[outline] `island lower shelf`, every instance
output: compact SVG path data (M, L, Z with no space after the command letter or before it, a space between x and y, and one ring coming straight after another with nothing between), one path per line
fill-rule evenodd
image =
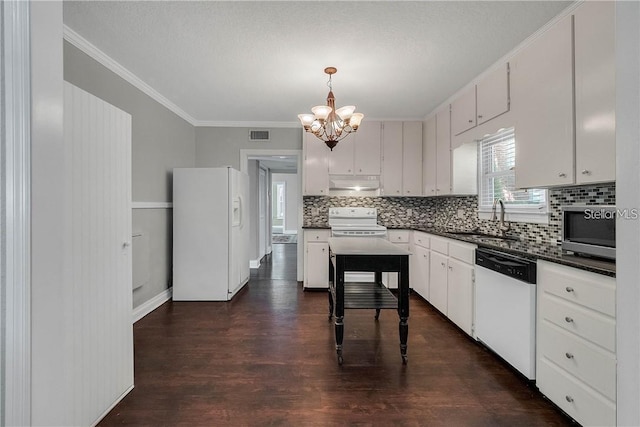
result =
M398 298L387 288L382 284L371 282L346 282L344 285L344 309L398 309ZM332 293L336 292L333 286L331 288Z

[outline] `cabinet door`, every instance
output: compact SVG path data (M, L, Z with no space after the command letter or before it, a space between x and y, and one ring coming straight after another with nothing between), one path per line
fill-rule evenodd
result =
M615 181L615 22L615 2L584 2L575 12L575 20L574 24L575 36L576 158L576 183L581 184L596 182Z
M306 288L323 288L328 289L329 275L329 248L328 243L324 242L318 243L308 243L306 249L307 263L306 268L307 282L305 285Z
M451 104L451 131L453 135L458 135L476 126L476 90L475 85L464 93Z
M355 135L355 142L354 173L357 175L379 175L381 172L381 122L373 121L363 121Z
M355 147L356 143L354 134L350 134L337 144L332 150L328 150L329 174L348 175L352 175L354 170L354 163Z
M531 188L572 184L574 179L573 108L572 17L567 16L541 35L519 53L511 62L511 106L515 115L516 166L515 171L517 188Z
M403 194L406 196L418 196L422 195L422 122L403 122L403 163L402 168Z
M329 181L327 159L328 147L321 141L312 134L305 132L303 137L304 145L304 159L305 195L328 195Z
M389 289L398 289L398 273L391 272L387 273L383 273L383 281ZM409 243L400 243L395 245L400 248L409 251ZM411 285L411 276L410 278L410 287ZM410 262L411 264L411 259Z
M436 195L445 195L451 193L451 148L450 113L448 109L444 109L436 114L436 159L437 163L436 174Z
M508 111L509 109L509 87L508 83L509 71L509 65L506 64L491 72L480 81L476 86L477 114L477 124L479 125L492 119Z
M431 251L430 256L429 281L429 302L440 311L447 316L447 304L448 292L447 287L448 261L448 257L437 252Z
M403 155L402 151L403 147L402 140L402 122L383 122L383 147L382 194L388 196L402 196L402 176L403 178L402 165Z
M423 168L422 172L423 178L423 195L428 196L434 196L436 193L436 171L437 167L436 152L436 117L434 116L424 122L423 133Z
M447 313L448 317L458 326L470 336L472 333L473 309L473 275L474 269L472 265L464 263L454 259L449 258L448 263Z
M414 246L410 260L411 275L410 284L414 291L427 300L429 299L429 250L419 246Z

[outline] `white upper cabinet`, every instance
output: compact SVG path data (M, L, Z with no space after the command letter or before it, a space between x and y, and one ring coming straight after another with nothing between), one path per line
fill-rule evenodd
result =
M408 196L418 196L422 195L422 122L405 122L402 124L403 128L403 158L402 171L403 195Z
M509 111L509 64L505 64L488 73L478 83L461 94L451 105L451 129L452 135L456 136L466 131L484 123L508 111Z
M327 157L329 150L327 146L320 140L310 133L304 132L303 139L304 161L304 195L327 195L329 190L329 181Z
M382 194L388 196L402 196L402 181L403 175L402 170L403 152L402 135L403 129L402 122L383 122L383 160L382 164L383 168L382 177Z
M351 134L337 144L331 151L325 146L327 152L329 169L330 174L350 175L353 174L355 150L355 135Z
M534 40L511 60L511 107L515 116L516 158L516 185L519 189L573 184L574 180L573 72L572 49L572 16L567 16Z
M363 121L358 130L355 134L350 136L355 136L354 174L359 175L380 175L381 171L381 122L375 121Z
M432 116L424 122L423 131L423 169L422 173L423 177L423 194L426 196L432 196L436 195L436 177L437 163L436 156L436 117Z
M507 63L489 73L481 80L476 84L477 112L477 125L480 125L508 111L510 106L509 93L509 64Z
M382 196L422 196L422 122L400 122L392 121L383 123L382 138L383 142L382 183Z
M451 141L450 110L446 108L436 113L436 195L445 195L451 193Z
M582 184L615 180L615 21L615 2L585 2L576 9L574 17L575 45L576 149L576 183Z
M339 175L379 175L381 168L381 122L375 121L363 121L357 132L346 137L336 145L333 150L329 152L328 156L329 162L329 173Z
M458 135L476 126L476 88L474 86L465 92L451 104L451 130L454 135Z

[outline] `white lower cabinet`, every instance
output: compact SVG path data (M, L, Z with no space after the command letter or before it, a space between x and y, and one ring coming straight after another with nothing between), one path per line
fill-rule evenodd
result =
M330 236L330 230L305 230L304 235L304 278L303 287L306 289L328 289L329 285L329 250L328 239Z
M615 337L615 278L543 261L538 261L537 363L537 385L541 392L582 425L588 426L616 425L616 360Z
M447 314L448 318L469 335L472 335L473 317L473 296L474 266L452 258L448 259Z
M429 302L443 314L447 315L447 299L448 295L447 284L448 256L434 251L432 249L430 256L429 283Z
M401 248L408 251L410 250L410 246L409 242L410 238L410 230L388 230L388 240L396 245ZM383 273L382 278L384 284L390 289L398 289L398 273ZM410 266L411 264L411 258L410 260ZM411 279L410 281L410 287L411 285Z
M410 286L418 295L427 300L429 299L429 265L430 253L429 248L430 238L428 234L414 230L411 241L410 248L412 255L410 258Z
M474 293L473 289L475 277L474 266L475 245L435 236L431 236L430 242L429 279L428 301L437 309L444 314L454 323L469 335L473 335L473 321Z

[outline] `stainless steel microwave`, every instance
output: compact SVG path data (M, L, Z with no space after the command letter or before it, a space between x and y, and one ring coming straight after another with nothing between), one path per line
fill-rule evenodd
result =
M583 205L562 206L562 249L572 251L577 254L583 254L610 259L616 259L615 227L617 212L616 207L612 205L587 206Z

